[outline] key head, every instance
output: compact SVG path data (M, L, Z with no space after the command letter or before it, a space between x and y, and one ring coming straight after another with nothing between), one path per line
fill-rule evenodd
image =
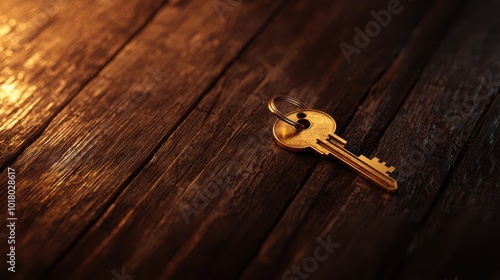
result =
M330 134L334 134L336 128L336 124L333 118L325 112L311 109L301 110L291 112L285 115L290 119L300 123L307 127L302 129L297 129L290 125L278 119L275 123L273 129L274 137L278 145L287 150L298 152L304 151L309 149L313 146L316 145L317 139L326 137Z

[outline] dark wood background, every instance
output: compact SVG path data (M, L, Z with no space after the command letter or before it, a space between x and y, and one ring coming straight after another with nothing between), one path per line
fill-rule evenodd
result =
M7 186L7 167L17 169L17 273L7 272L7 243L1 239L1 279L116 279L122 273L141 279L306 279L286 272L313 255L319 238L339 244L332 254L307 275L308 279L500 279L500 188L499 184L500 82L500 2L496 0L442 1L401 1L402 12L392 15L390 23L348 62L338 44L354 44L356 26L362 28L374 18L369 11L387 9L389 0L366 1L338 0L254 1L202 0L118 0L110 1L84 0L29 1L12 0L0 2L0 158L2 186ZM400 189L396 194L385 194L333 160L323 160L310 153L292 153L279 148L272 139L273 118L266 105L274 95L290 95L332 115L338 124L337 134L348 141L348 149L357 154L376 156L395 166ZM6 235L7 191L0 191L1 234Z

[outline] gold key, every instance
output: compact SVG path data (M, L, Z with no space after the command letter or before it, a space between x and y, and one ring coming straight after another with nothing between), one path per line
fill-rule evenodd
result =
M377 157L370 159L363 155L358 157L344 148L347 141L334 134L336 128L336 124L333 118L324 112L307 108L303 103L293 98L286 96L278 96L269 101L269 109L279 118L275 123L273 129L274 137L278 145L287 150L298 152L312 150L323 157L334 157L366 179L388 192L393 192L397 190L397 181L392 178L388 175L396 169L392 166L387 166L385 162L381 162ZM279 100L290 103L300 108L299 110L288 113L284 116L276 107L274 102Z

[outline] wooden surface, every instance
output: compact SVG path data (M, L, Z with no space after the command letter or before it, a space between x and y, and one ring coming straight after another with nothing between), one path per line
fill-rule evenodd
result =
M306 1L153 1L83 1L79 0L27 1L12 0L0 3L0 66L0 160L2 185L7 186L7 167L16 169L17 186L16 273L7 272L7 242L0 242L2 264L1 279L127 279L124 275L150 279L500 279L500 208L499 161L500 107L500 3L494 0L466 1L401 1L401 11L363 48L346 59L339 45L343 42L353 45L357 27L364 28L373 18L371 11L387 10L389 1L310 0ZM335 161L321 159L310 153L292 153L279 148L272 139L273 117L266 108L269 99L278 94L294 96L313 108L332 114L338 125L336 133L348 141L347 148L354 153L376 156L396 166L399 192L387 195ZM303 264L315 256L316 247L329 240L336 248L315 266L304 269ZM7 191L0 194L1 234L6 233Z

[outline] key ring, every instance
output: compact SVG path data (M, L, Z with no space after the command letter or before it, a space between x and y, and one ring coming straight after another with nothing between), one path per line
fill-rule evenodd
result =
M281 101L289 103L301 109L305 110L309 109L308 108L305 104L298 100L292 97L280 95L273 98L269 101L268 106L269 110L280 119L286 123L290 125L291 125L297 129L300 129L305 127L304 125L297 122L291 120L278 110L275 104L275 101Z

